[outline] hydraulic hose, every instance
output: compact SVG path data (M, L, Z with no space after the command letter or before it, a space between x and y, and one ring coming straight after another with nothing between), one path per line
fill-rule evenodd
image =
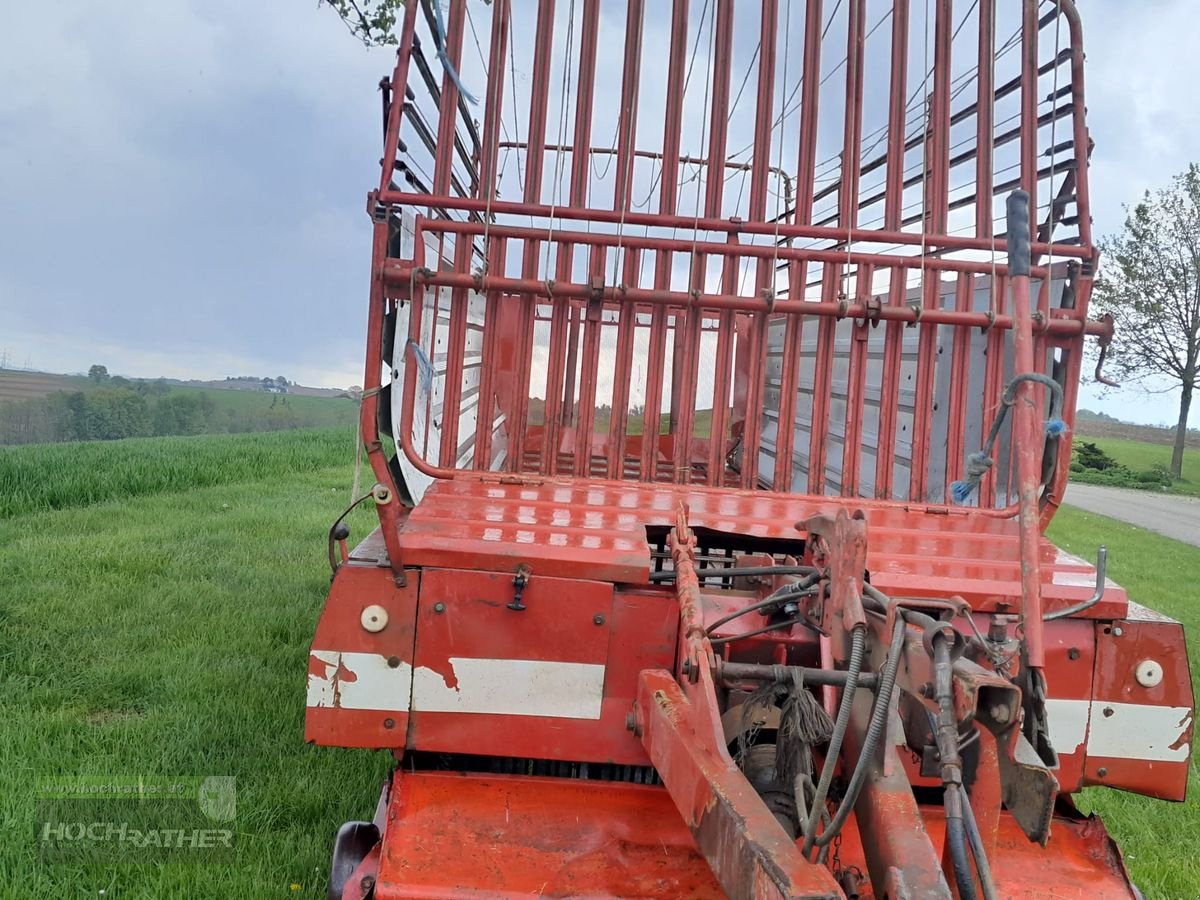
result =
M797 583L785 585L764 599L748 606L737 610L718 619L706 628L706 632L711 635L718 627L749 613L763 610L809 593L812 587L807 578Z
M805 839L803 849L805 856L809 853L817 837L816 830L822 815L825 811L825 801L848 726L856 692L865 649L865 628L859 627L853 632L851 649L847 672L847 680L843 691L835 724L830 740L819 780L804 828Z
M967 848L966 833L963 814L961 785L949 784L945 788L944 801L946 820L946 836L956 883L961 900L977 900L977 896Z
M877 745L884 730L893 690L902 653L906 622L898 615L884 668L880 676L879 687L867 733L854 770L842 801L828 826L815 840L815 845L822 848L826 847L840 831L851 812L864 783ZM806 833L805 853L812 848Z
M961 802L964 822L969 845L975 863L975 867L983 892L984 900L998 900L998 894L993 879L980 832L969 799L968 792L964 789L961 793Z

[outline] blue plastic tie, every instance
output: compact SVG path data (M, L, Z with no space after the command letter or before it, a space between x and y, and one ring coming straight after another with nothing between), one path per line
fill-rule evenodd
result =
M434 36L437 46L437 55L445 71L455 85L460 95L471 105L477 105L477 101L461 82L460 77L445 51L446 41L446 30L440 0L434 0L433 6L435 11L435 18L437 30Z
M1047 436L1055 438L1060 437L1068 431L1066 424L1061 418L1055 417L1045 421L1045 432Z
M418 368L420 386L422 391L427 394L431 391L434 374L434 367L424 350L414 339L409 338L408 345L412 349Z

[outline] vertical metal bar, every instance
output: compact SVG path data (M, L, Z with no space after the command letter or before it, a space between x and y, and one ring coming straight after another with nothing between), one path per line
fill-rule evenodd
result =
M483 342L472 468L486 470L490 468L497 374L500 358L499 347L501 339L500 326L504 301L497 291L492 294L485 293ZM491 271L504 271L508 242L504 237L490 241L488 267ZM505 411L509 436L508 445L510 457L513 449L513 432L524 428L524 421L516 421L511 407ZM514 463L511 459L507 461L514 471L519 470L519 463Z
M743 449L741 465L741 484L744 489L756 488L763 419L763 387L769 312L757 311L742 317L748 342L742 375L746 380L746 402L743 423ZM762 257L758 260L756 280L760 297L772 290L776 260ZM743 332L739 328L739 341Z
M400 34L397 61L392 80L392 98L386 130L380 188L380 192L387 191L392 181L399 144L399 135L403 113L404 99L415 31L418 3L407 3Z
M485 101L483 115L479 194L483 200L496 196L498 144L503 122L503 105L508 34L510 17L510 0L494 0Z
M964 429L967 421L967 394L969 389L971 328L955 326L953 331L951 357L947 417L949 424L947 431L946 465L947 483L953 479L952 473L957 472L964 463L966 450ZM955 295L955 309L961 312L969 311L974 288L975 278L968 273L959 273L956 280Z
M661 412L665 358L665 343L667 335L667 306L657 303L652 311L647 366L647 374L642 436L640 477L644 481L653 481L657 479L659 439L661 430ZM655 277L656 287L662 287L661 282L669 279L669 271L666 267L665 261L669 255L666 251L660 251L657 256Z
M1037 142L1038 74L1038 43L1039 21L1037 0L1024 0L1022 28L1020 150L1020 187L1029 195L1031 209L1036 217L1038 177ZM1086 148L1076 146L1075 153L1081 154L1086 152Z
M907 326L899 322L889 321L886 326L880 385L880 419L877 440L876 465L876 498L881 499L892 499L895 459L897 414L900 400L899 390L904 331ZM888 305L895 308L903 307L906 293L907 270L903 268L892 269L890 276Z
M613 373L614 385L609 436L609 455L608 478L613 479L622 479L625 473L625 459L627 443L628 415L637 311L635 304L620 304L618 315L616 357ZM625 284L636 284L640 251L634 248L624 248L624 280Z
M995 0L979 0L979 43L978 47L976 112L977 124L976 149L976 216L975 233L978 238L991 237L993 233L994 93Z
M638 97L644 17L644 0L629 0L627 10L621 101L618 124L618 142L615 169L614 210L626 210L630 209L634 171Z
M797 166L796 223L803 225L811 225L815 188L815 174L817 155L818 100L819 96L822 17L822 0L807 0L805 24L798 168Z
M728 113L734 6L733 0L717 0L710 117L705 206L705 216L720 218L724 184L724 167L728 126Z
M844 426L843 473L841 488L842 496L857 497L859 493L867 352L871 326L867 319L855 321L852 329L847 381L846 413ZM864 264L859 267L856 282L855 302L861 304L871 298L874 271L872 265Z
M990 423L999 410L1004 378L1006 343L1005 332L994 328L987 332L987 358L985 366L982 423ZM991 309L997 316L1006 313L1007 277L998 275L991 283ZM992 507L996 505L997 495L997 482L1001 474L994 469L992 477L985 477L981 483L979 493L981 507ZM1007 498L1004 505L1009 504Z
M1061 8L1068 20L1071 45L1071 74L1073 138L1077 164L1075 171L1076 185L1075 189L1077 210L1090 210L1088 173L1091 147L1091 142L1087 128L1085 111L1086 107L1084 85L1084 57L1080 22L1077 7L1073 4L1067 4ZM1092 223L1090 215L1079 215L1078 228L1081 245L1087 247L1092 246ZM1080 310L1086 316L1086 299Z
M552 307L546 389L541 470L545 474L557 474L566 403L573 402L574 367L567 359L577 351L577 339L572 341L572 332L577 337L572 301L561 297L550 301ZM590 167L590 133L594 95L595 68L599 23L599 0L585 0L581 25L579 69L575 92L575 120L569 192L571 206L586 207ZM571 281L573 272L574 244L560 243L556 251L556 280ZM568 402L568 367L571 384L569 390L573 397ZM565 105L569 100L565 95L560 102Z
M570 190L571 206L586 207L590 168L591 128L595 91L595 78L600 9L600 0L584 0L579 51L579 69L575 91L575 118L572 151L572 167L570 177Z
M814 359L814 369L809 462L809 494L824 495L826 479L827 442L829 435L829 413L833 362L837 320L830 316L823 316L818 327L817 347ZM823 264L821 284L821 301L827 303L836 302L839 289L838 265Z
M564 427L570 426L574 420L576 413L575 395L576 373L578 366L579 336L582 325L583 309L578 302L572 299L568 311L567 355L562 400L561 422Z
M458 121L458 104L459 92L457 83L448 70L443 73L438 125L438 140L435 155L432 191L435 195L449 195L453 164L454 144ZM466 6L466 0L451 0L447 30L445 51L455 71L461 71L461 62Z
M1022 589L1022 623L1029 666L1040 670L1044 664L1039 542L1040 538L1038 506L1042 451L1045 439L1042 427L1043 409L1038 400L1040 392L1031 382L1025 381L1017 385L1013 410L1013 451L1016 455L1018 483L1020 560ZM1007 228L1010 283L1012 293L1014 368L1017 375L1036 372L1030 289L1030 199L1015 191L1007 200Z
M583 363L580 378L580 392L578 422L576 433L575 475L592 475L591 466L595 425L595 411L601 340L603 326L603 302L598 296L587 300L584 315ZM592 284L602 284L607 251L605 246L592 246L589 267Z
M903 216L903 198L905 135L906 118L908 38L909 30L909 0L894 0L892 17L891 66L890 94L887 135L884 228L888 230L900 230Z
M925 202L925 229L927 233L945 234L948 230L950 101L953 0L937 0L935 23L933 87L929 120L930 133L926 135L926 165L928 169Z
M676 215L677 205L678 173L680 150L683 91L687 58L688 0L674 0L672 11L672 32L669 53L669 64L664 121L663 150L659 212L663 215Z
M527 203L540 203L544 164L546 119L554 32L555 0L541 0L538 5L535 35L523 200ZM513 471L520 471L523 465L527 414L529 398L531 359L537 301L533 294L522 297L522 307L518 325L519 337L515 362L514 397L517 422L510 423L509 440L510 463ZM529 239L524 242L522 278L538 278L540 241Z
M909 499L915 502L926 502L928 498L928 477L931 452L930 441L934 395L935 373L937 362L937 325L919 323L915 326L919 329L912 438L911 477ZM941 304L940 292L941 284L939 275L935 272L925 276L923 309L939 309Z
M771 160L770 157L774 115L773 99L778 23L778 0L763 0L760 28L758 90L750 181L749 219L755 221L765 220Z
M710 433L708 472L708 484L718 487L724 486L726 462L726 435L729 424L731 377L736 324L736 314L731 310L724 310L719 315L718 323L712 418ZM724 258L722 268L722 291L727 294L737 293L741 257L730 255ZM739 243L736 235L731 234L728 239L731 246Z
M844 119L841 181L839 191L839 225L843 228L854 228L857 224L859 185L860 180L863 89L863 62L865 43L866 0L850 0L848 6L845 109Z
M790 313L786 316L781 359L779 417L776 434L775 473L773 486L776 491L791 491L796 427L796 407L804 320L802 314ZM789 299L803 299L806 264L791 260L788 267Z
M442 416L442 433L439 462L442 467L453 467L456 461L464 368L467 315L470 292L464 288L453 288L451 292L450 319L446 350L447 356L446 376L444 386ZM473 248L473 238L465 235L455 235L454 269L461 272L469 270Z
M543 438L541 462L541 473L549 475L557 473L561 431L561 415L564 390L564 377L568 322L571 306L570 298L552 296L549 300L551 308L551 317L544 413L542 430ZM557 248L555 264L555 278L561 282L570 282L573 247L561 242Z
M672 15L672 31L669 55L669 64L664 117L663 156L661 161L659 211L662 215L675 215L678 208L678 182L683 94L687 56L687 29L688 7L687 0L674 0ZM674 433L679 413L679 394L682 382L677 369L681 347L676 345L675 369L672 380L670 428Z
M673 424L674 446L673 460L674 466L673 480L677 483L686 484L691 482L691 456L695 419L697 364L704 311L698 305L691 305L684 309L678 309L676 316L676 333L682 335L682 340L677 339L673 371L672 396L678 398L678 422ZM692 257L691 287L697 294L703 291L707 262L706 255L698 253ZM675 381L683 382L676 387Z

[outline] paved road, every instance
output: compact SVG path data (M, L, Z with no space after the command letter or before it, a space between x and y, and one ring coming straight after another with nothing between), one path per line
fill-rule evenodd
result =
M1093 513L1105 515L1193 545L1200 546L1200 498L1169 495L1146 491L1073 483L1068 485L1065 497L1066 503Z

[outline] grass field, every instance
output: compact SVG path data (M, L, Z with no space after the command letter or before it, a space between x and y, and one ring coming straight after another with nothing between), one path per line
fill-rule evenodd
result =
M0 455L0 498L9 496L4 477L23 484L20 500L0 515L0 844L0 898L78 896L122 898L228 898L323 897L333 829L343 820L368 816L391 759L385 754L312 748L303 743L304 682L309 641L327 589L323 535L347 501L353 436L346 430L223 437L139 440L66 447L19 448ZM31 832L35 804L30 787L38 777L75 774L159 776L232 775L237 778L238 861L232 865L88 867L39 865ZM1074 552L1088 557L1102 540L1110 547L1111 573L1142 600L1182 618L1200 635L1199 550L1068 509L1055 518L1053 536ZM1148 898L1200 897L1200 868L1193 845L1200 828L1196 790L1186 806L1100 791L1089 792L1083 802L1102 813ZM351 522L361 536L374 520L366 511Z
M249 415L269 417L274 410L286 409L290 414L290 420L304 428L324 428L353 427L358 406L355 401L345 398L298 395L297 394L275 395L266 392L188 387L172 387L172 393L205 395L215 404L218 420L223 415L243 420Z
M1079 436L1077 440L1093 443L1119 463L1136 472L1149 470L1156 464L1169 467L1172 454L1172 446L1118 438ZM1200 496L1200 449L1189 447L1184 452L1183 472L1184 478L1173 483L1171 492Z

